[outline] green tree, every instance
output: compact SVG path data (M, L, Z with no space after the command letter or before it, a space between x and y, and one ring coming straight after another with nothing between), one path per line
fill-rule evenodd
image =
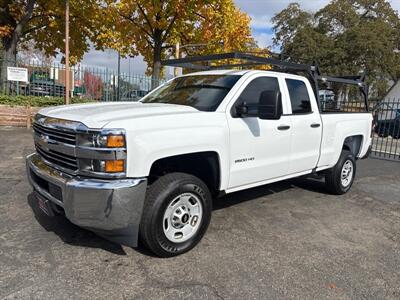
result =
M391 7L389 2L384 0L334 0L314 14L303 11L297 3L291 4L272 18L275 33L274 44L280 46L282 51L293 60L310 62L314 60L319 61L322 72L337 75L355 74L366 72L374 94L378 97L382 96L387 90L387 81L397 81L400 77L400 58L397 52L400 39L399 31L400 27L400 20L396 11Z

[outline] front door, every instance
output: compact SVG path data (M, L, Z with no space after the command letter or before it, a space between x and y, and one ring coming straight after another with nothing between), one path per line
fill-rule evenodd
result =
M290 116L283 116L278 120L262 120L258 118L258 102L261 93L266 90L281 90L278 78L269 76L254 76L242 91L238 93L240 95L234 103L227 117L230 131L230 171L229 188L234 189L244 185L251 184L286 175L288 170L290 153L291 131ZM236 106L245 103L248 108L248 114L240 117L235 114ZM283 113L287 109L283 105Z

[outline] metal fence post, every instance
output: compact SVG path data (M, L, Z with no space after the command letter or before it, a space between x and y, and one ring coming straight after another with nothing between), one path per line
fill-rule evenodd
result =
M120 61L121 57L120 56L120 52L118 52L118 72L117 85L118 83L117 90L117 101L120 101Z
M53 96L55 96L55 92L56 88L55 84L56 80L55 71L55 67L53 63L54 68L53 66L53 79L52 77L53 81L53 94L52 92Z
M114 73L113 76L113 97L112 101L115 101L116 95L116 77Z

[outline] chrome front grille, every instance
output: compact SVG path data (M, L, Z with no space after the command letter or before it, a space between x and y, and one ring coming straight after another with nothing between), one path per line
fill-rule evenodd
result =
M78 159L76 156L77 135L78 127L82 124L77 122L41 116L37 116L33 124L35 148L37 152L44 160L46 162L54 167L62 169L66 171L77 172L79 168Z
M54 164L70 170L73 171L77 171L78 169L78 165L77 158L72 156L66 155L66 154L49 149L46 149L37 143L35 143L35 147L38 154L44 159L52 164Z
M107 160L126 160L126 147L107 147L103 145L98 145L98 137L110 135L125 135L124 129L92 129L80 122L49 117L37 114L33 123L35 148L38 154L46 164L62 172L72 175L95 176L99 178L119 178L127 176L125 172L107 173L103 166L105 166Z
M44 136L49 139L63 143L73 145L77 144L76 143L76 133L69 129L58 129L51 127L47 127L36 122L33 125L34 132L39 136Z

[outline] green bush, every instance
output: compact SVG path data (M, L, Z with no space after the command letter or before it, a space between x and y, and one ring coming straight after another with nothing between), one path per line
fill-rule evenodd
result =
M49 106L64 105L64 97L52 97L36 96L8 95L0 94L0 105L21 106L44 107ZM79 103L96 102L90 99L84 98L79 98L75 97L71 99L71 103L76 104L74 103Z

